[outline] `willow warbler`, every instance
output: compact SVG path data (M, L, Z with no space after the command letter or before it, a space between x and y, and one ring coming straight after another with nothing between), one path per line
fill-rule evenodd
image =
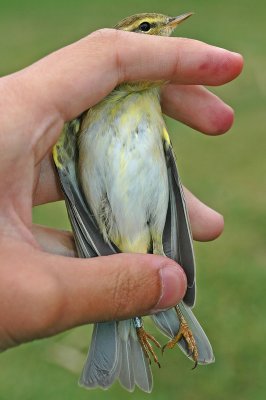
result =
M124 252L151 253L168 256L180 264L186 273L188 285L184 300L173 308L151 316L155 324L170 340L163 348L172 348L177 343L183 352L197 364L207 364L214 361L212 349L207 337L191 310L195 300L195 266L191 233L185 201L172 147L162 114L160 103L160 82L123 83L117 87L103 100L76 119L65 124L63 131L53 151L54 160L58 171L79 256L85 258ZM89 388L98 386L107 389L117 378L126 390L133 391L136 385L146 392L152 392L151 358L160 366L153 344L160 347L155 338L145 331L142 318L137 316L129 320L99 323L95 324L89 353L80 380L80 384ZM116 29L145 34L169 36L179 23L188 18L192 13L184 14L178 17L170 17L159 14L146 13L136 15L126 18L116 25Z

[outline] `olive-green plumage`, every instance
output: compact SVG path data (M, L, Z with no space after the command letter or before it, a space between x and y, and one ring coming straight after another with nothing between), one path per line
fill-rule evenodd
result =
M162 114L160 103L160 84L146 83L123 84L116 88L109 96L71 123L66 124L59 140L54 149L54 158L58 171L78 251L80 257L90 257L112 254L119 251L126 252L151 253L165 255L177 261L184 269L187 276L188 286L184 300L174 308L151 316L156 325L170 340L165 347L172 348L177 343L185 354L196 363L207 364L214 361L211 345L191 310L195 300L195 266L191 233L182 186L180 181L173 151ZM142 319L137 317L130 320L95 324L91 346L79 383L86 387L97 387L108 388L117 378L127 390L132 391L136 385L146 392L152 391L152 376L150 366L150 357L160 366L157 356L148 341L158 344L144 329ZM188 18L192 13L184 14L178 17L170 17L160 14L147 13L131 16L118 23L115 28L137 33L169 36L179 23Z
M179 23L190 17L192 13L183 14L177 17L169 17L162 14L150 13L144 13L140 14L137 14L126 18L120 21L114 28L132 32L145 33L150 35L169 36Z

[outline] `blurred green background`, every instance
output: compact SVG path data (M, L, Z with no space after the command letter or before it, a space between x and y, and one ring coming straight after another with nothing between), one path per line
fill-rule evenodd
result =
M246 60L244 72L238 80L222 88L212 89L235 109L236 117L234 126L229 134L215 138L201 135L175 121L169 121L169 127L176 150L183 181L198 197L224 214L226 226L223 236L215 242L204 244L196 244L198 271L198 294L196 314L205 327L215 350L216 363L208 367L200 367L193 371L189 362L178 350L169 352L162 361L163 367L160 371L154 368L155 386L151 397L156 400L173 399L196 400L211 399L258 400L266 398L265 362L266 308L265 292L266 270L266 213L265 190L266 162L265 158L266 142L265 128L266 84L265 50L266 46L265 24L266 4L264 0L258 0L252 5L247 1L180 0L176 2L172 0L133 0L129 1L49 0L42 2L30 0L0 0L0 46L1 52L0 75L5 75L24 67L50 52L76 40L97 28L112 26L123 17L138 12L154 11L174 15L187 11L193 11L197 14L177 30L179 35L193 38L241 52ZM62 399L147 399L148 395L136 390L134 394L128 394L117 385L107 392L97 390L88 392L78 387L77 382L90 336L90 327L82 327L50 339L35 342L3 353L0 357L0 400ZM68 227L67 219L62 202L33 209L34 222L55 226Z

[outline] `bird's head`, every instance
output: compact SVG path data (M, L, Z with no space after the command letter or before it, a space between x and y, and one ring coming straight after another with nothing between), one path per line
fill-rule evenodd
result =
M127 31L152 35L166 36L170 36L173 30L182 22L191 16L194 13L186 13L176 17L172 17L166 16L162 14L152 13L144 13L140 14L137 14L126 18L119 22L114 28L117 29Z

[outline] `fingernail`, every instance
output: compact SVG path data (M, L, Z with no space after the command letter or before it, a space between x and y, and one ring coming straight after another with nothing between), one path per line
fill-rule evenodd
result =
M161 279L161 288L162 292L159 300L153 311L155 313L169 308L177 304L181 301L185 294L187 286L186 276L182 268L178 265L168 265L163 267L160 271Z

